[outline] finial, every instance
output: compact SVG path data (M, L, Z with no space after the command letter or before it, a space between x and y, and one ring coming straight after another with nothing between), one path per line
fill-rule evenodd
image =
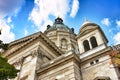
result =
M60 15L58 15L58 18L60 18Z
M57 18L60 18L60 12L57 12L57 16L58 14Z
M55 23L59 24L63 24L63 20L59 17L58 16L55 20Z

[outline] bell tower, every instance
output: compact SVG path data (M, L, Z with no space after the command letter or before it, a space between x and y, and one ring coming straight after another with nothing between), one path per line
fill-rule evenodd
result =
M99 51L107 47L108 40L107 39L100 27L100 26L94 23L87 20L84 20L86 21L82 24L82 28L81 26L78 36L77 34L77 40L79 48L80 54L80 58L83 58L95 53L98 51Z

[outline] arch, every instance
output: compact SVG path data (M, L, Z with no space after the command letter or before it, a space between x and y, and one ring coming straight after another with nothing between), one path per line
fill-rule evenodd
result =
M106 76L99 76L94 79L95 80L111 80L110 77Z
M67 48L67 40L63 38L62 40L61 38L61 48Z
M85 52L89 50L90 50L90 48L88 40L84 40L86 41L83 41L84 50Z
M90 39L90 41L93 49L94 48L98 46L98 45L95 37L93 35Z

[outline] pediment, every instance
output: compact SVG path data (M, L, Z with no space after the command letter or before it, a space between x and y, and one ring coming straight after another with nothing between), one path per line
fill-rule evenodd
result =
M31 51L33 50L31 49L38 49L36 50L40 49L40 51L44 52L42 53L47 53L49 55L54 58L64 53L57 47L56 46L56 45L51 42L42 32L39 32L39 35L38 32L36 36L35 34L33 37L33 35L20 39L20 41L18 40L10 43L10 45L8 49L4 54L5 56L9 57L13 55L21 53L26 50ZM35 48L30 48L33 47Z

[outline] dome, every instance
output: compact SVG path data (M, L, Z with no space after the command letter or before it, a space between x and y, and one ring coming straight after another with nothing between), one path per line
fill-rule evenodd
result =
M87 20L85 20L81 26L79 33L81 33L86 30L89 29L96 28L100 25L97 25L97 24Z
M82 25L83 26L87 24L91 23L93 23L87 20L85 20Z
M59 29L63 29L67 31L74 32L74 29L72 27L71 29L67 26L64 24L62 19L58 17L58 18L55 19L55 21L52 26L48 25L47 28L46 32L47 31L55 30Z

